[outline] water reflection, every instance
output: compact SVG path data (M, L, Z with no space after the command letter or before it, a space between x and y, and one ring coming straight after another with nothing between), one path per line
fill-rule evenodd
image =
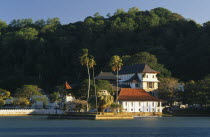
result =
M25 117L0 117L0 137L29 137L45 137L43 136L50 137L197 137L201 136L204 137L210 136L210 118L184 118L178 117L146 118L137 118L133 120L96 120L98 121L92 120L48 120L46 116L29 116Z

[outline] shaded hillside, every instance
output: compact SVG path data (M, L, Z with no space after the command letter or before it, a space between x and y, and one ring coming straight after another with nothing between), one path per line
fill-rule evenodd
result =
M162 8L157 8L150 11L140 11L135 7L126 12L120 9L113 15L108 14L106 18L97 13L92 17L87 17L84 21L62 25L58 18L50 19L46 21L42 20L34 21L30 19L14 20L8 25L1 20L0 25L0 87L11 90L23 84L36 84L45 89L50 89L55 86L60 84L67 80L71 83L78 82L86 77L86 69L81 66L79 60L79 54L82 48L88 48L91 53L95 58L97 65L96 69L98 73L102 70L109 71L108 62L113 55L132 55L139 52L149 52L157 57L160 64L164 64L165 67L171 71L174 76L182 80L200 79L210 73L210 23L206 23L202 26L191 20L185 18L178 14Z

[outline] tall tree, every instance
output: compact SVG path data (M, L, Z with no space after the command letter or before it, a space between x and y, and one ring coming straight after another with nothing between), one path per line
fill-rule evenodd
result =
M50 98L51 102L55 102L56 104L56 108L57 106L59 101L61 101L61 98L59 92L55 92L51 94L50 93Z
M114 100L113 101L113 96L111 95L104 95L100 92L96 93L98 94L97 97L98 102L97 103L99 110L99 112L104 112L104 110L112 104ZM92 98L91 97L89 101L91 104L95 104L95 98L93 97Z
M97 107L98 109L97 104L97 94L96 87L95 76L95 72L94 67L96 64L96 63L93 56L91 54L90 56L89 67L92 68L93 72L94 88L95 92L96 103L95 101L96 105L95 103L96 107L96 111L98 112Z
M81 65L86 66L87 67L88 77L88 89L87 93L88 91L87 98L87 102L89 99L90 85L90 65L89 67L90 63L89 65L90 60L89 56L88 49L82 49L82 52L80 57L80 61ZM88 110L88 105L87 107L87 112Z
M119 80L118 75L118 71L121 70L122 65L123 65L121 57L117 55L114 56L113 55L110 61L110 64L112 71L116 72L115 71L117 72L117 89L116 98L116 102L118 102L118 84Z
M160 78L159 89L157 90L159 90L158 94L159 98L164 99L162 100L168 101L166 102L172 106L173 102L175 101L179 101L180 99L179 93L183 92L182 90L181 92L179 85L180 87L179 81L178 83L178 79L170 77L166 77L168 78Z
M32 96L37 95L42 95L41 89L36 85L23 85L22 87L17 89L15 95L16 97L20 97L27 98L29 100L31 100Z

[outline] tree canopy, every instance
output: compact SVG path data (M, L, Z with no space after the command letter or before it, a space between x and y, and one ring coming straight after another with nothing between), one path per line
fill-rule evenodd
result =
M42 95L40 87L39 89L38 86L34 85L23 85L22 87L17 89L15 95L16 97L20 97L25 98L29 100L32 99L33 96L36 95L41 96Z
M115 55L124 56L128 55L132 58L136 58L139 62L142 61L141 57L145 56L151 67L162 72L163 76L167 76L171 73L167 70L170 70L173 76L184 81L202 79L208 74L210 74L210 46L210 38L209 40L210 31L209 22L204 23L203 26L190 19L186 19L179 14L163 8L156 8L149 11L141 11L138 7L133 7L127 12L122 9L118 9L113 15L109 14L106 18L97 13L93 16L89 16L85 20L67 24L62 24L58 18L44 20L42 19L35 21L31 19L16 19L7 24L3 21L0 21L0 81L0 87L9 91L13 94L16 88L26 84L30 85L34 84L48 91L52 91L55 85L60 85L67 80L77 83L87 78L85 71L86 67L81 67L79 57L81 49L89 49L90 54L94 56L94 60L98 63L95 69L97 74L101 71L111 71L109 64L110 58Z
M164 65L158 63L158 62L157 58L153 55L149 53L145 52L141 52L136 54L129 56L131 55L126 55L122 57L123 59L123 64L127 65L138 64L145 63L149 65L149 66L155 70L161 72L158 75L161 77L169 77L171 76L171 72L164 67Z

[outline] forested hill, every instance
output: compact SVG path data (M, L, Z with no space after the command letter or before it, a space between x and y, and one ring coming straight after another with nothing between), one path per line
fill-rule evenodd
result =
M158 62L171 71L174 76L182 80L196 80L201 79L206 75L210 73L210 23L208 22L201 26L192 20L186 19L180 15L163 8L157 8L150 11L140 11L135 7L126 12L119 8L114 15L107 14L106 18L97 13L93 16L88 17L83 21L62 25L58 18L43 20L22 19L14 20L8 25L3 21L0 22L0 88L13 89L25 84L36 84L45 89L59 85L67 80L71 83L78 82L87 76L86 72L86 68L80 65L79 58L80 52L82 48L88 48L90 52L95 58L97 65L96 72L109 69L108 62L113 55L132 55L136 53L144 51L154 55L158 58Z

